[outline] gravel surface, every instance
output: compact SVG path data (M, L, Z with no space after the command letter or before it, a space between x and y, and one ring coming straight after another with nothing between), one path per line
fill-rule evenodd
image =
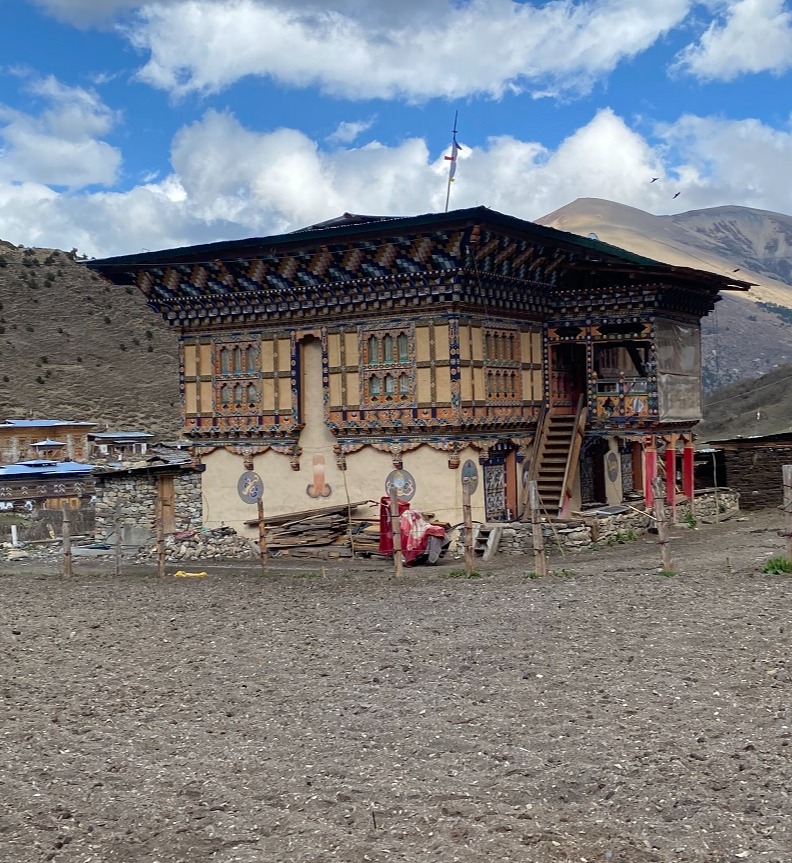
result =
M616 861L630 863L749 860L784 863L792 860L789 615L792 576L760 574L763 560L784 550L780 514L771 510L693 531L679 528L671 546L678 576L659 575L657 546L644 540L551 560L554 575L527 579L532 560L498 557L475 579L457 578L459 562L407 571L399 582L383 561L272 563L267 577L239 564L210 568L207 577L158 579L139 567L117 578L77 560L78 574L66 581L38 562L5 565L0 580L2 755L0 759L0 862L57 861L61 863L270 863L345 861L518 861L522 863Z

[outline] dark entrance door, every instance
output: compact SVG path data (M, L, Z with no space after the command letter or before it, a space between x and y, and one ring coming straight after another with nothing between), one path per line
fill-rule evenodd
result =
M555 413L575 413L579 399L586 391L586 345L577 343L550 345L549 358L550 409Z

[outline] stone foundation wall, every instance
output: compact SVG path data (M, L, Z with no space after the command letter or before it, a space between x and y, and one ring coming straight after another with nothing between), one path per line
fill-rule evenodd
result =
M156 476L132 475L97 477L95 517L95 536L99 541L115 540L118 519L123 544L147 544L156 532ZM201 483L200 473L193 471L185 471L174 476L174 511L176 532L201 528L202 510Z
M655 520L639 506L621 514L597 516L593 513L585 518L573 519L565 522L543 523L543 532L546 548L551 550L560 546L564 548L584 548L602 544L614 544L631 540L648 531ZM688 501L677 504L676 524L694 526L699 522L714 522L717 516L730 514L739 511L740 494L731 489L719 489L696 495L693 519L689 515L691 509ZM533 552L532 528L530 524L518 522L503 525L499 549L501 553L517 555ZM669 524L671 520L671 510L667 508Z

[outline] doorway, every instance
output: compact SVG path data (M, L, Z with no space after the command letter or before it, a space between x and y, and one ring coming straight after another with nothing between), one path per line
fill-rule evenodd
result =
M579 399L586 391L586 345L579 343L563 343L549 346L549 366L548 370L550 394L549 407L555 413L572 413L576 411Z

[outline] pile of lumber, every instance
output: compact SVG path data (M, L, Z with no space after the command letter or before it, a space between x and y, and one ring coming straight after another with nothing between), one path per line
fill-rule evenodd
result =
M318 549L334 546L338 556L347 556L342 552L352 553L350 549L350 514L369 501L358 501L351 503L273 516L264 517L267 547L272 553L288 552L290 556L315 556ZM250 526L255 526L259 523L255 519L245 522ZM351 531L355 531L360 522L356 520ZM376 541L378 547L379 533L377 528ZM355 538L355 552L358 544ZM306 554L300 554L304 550Z

